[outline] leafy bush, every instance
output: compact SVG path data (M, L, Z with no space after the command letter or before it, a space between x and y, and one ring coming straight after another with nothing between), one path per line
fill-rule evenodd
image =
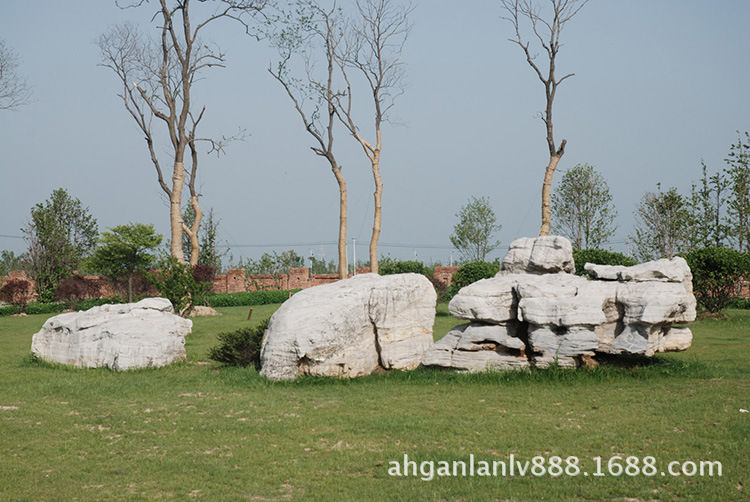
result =
M46 303L34 302L28 304L25 309L25 313L30 314L55 314L60 313L68 307L67 303L61 302ZM112 297L108 298L91 298L82 300L78 305L78 309L83 310L87 310L93 307L108 304L123 303L123 299L119 297ZM0 316L11 315L21 313L21 309L16 306L8 305L10 306L0 307Z
M263 290L259 291L214 294L207 297L207 302L213 307L251 306L282 303L299 290Z
M194 307L207 293L209 284L204 282L198 282L193 275L192 267L188 264L182 263L175 258L170 256L161 261L160 271L149 273L147 277L162 296L170 300L176 313L184 317L188 317Z
M733 249L716 247L706 247L686 253L684 257L691 269L693 276L693 288L697 303L711 313L717 313L727 308L730 299L736 296L742 281L744 277L750 277L750 253L741 253Z
M115 304L124 303L124 299L119 296L114 297L98 298L90 298L82 300L78 305L78 309L82 311L88 310L94 307L103 305L108 304Z
M500 264L480 261L465 264L458 269L452 276L452 283L448 289L448 294L450 298L456 295L460 289L481 279L494 277L498 272L500 268Z
M750 310L750 298L735 297L737 298L731 298L728 303L726 308L730 308L744 310Z
M12 279L4 284L0 290L0 301L11 304L19 310L19 312L24 312L27 305L33 298L33 291L30 281L22 279Z
M26 314L55 314L60 313L67 307L66 303L62 302L58 302L46 303L35 302L28 305L26 309Z
M243 328L233 332L221 333L216 336L221 343L209 350L209 358L216 361L227 365L248 367L252 365L256 369L260 369L260 356L262 341L265 331L268 327L270 319L266 319L256 326L252 327Z
M91 297L95 297L99 295L100 287L100 281L97 279L88 279L78 275L72 275L61 280L58 284L55 290L55 299L66 303L69 309L75 310L83 299Z
M408 273L415 273L428 276L432 275L433 271L430 267L425 266L422 262L414 260L415 261L402 261L394 260L388 257L383 257L379 262L379 275L388 275Z
M449 288L446 284L441 281L433 274L426 277L429 279L432 284L437 294L437 303L441 303L449 301L451 297L449 295Z
M587 274L584 269L585 263L590 263L604 265L613 265L632 266L638 264L635 260L620 253L610 251L601 249L574 249L573 254L575 265L577 275L586 276Z
M197 264L192 268L192 272L194 280L198 283L208 283L209 291L212 289L213 283L217 273L217 269L214 266Z

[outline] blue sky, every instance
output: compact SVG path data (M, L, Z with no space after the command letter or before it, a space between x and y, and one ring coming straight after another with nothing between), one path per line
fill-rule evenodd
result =
M559 87L554 110L556 139L569 141L557 175L578 163L590 163L607 178L617 210L619 229L609 247L623 253L634 222L632 212L645 191L674 185L685 194L700 174L702 158L711 170L719 170L737 131L750 130L747 49L750 45L750 2L739 0L591 0L566 28L557 65L560 73L576 73ZM502 256L513 239L538 233L541 182L548 157L543 125L537 114L544 106L543 89L518 47L507 40L512 34L496 0L421 0L412 13L413 29L405 50L409 86L394 110L400 124L384 126L383 154L384 212L381 255L449 264L451 253L449 238L459 209L472 196L488 196L501 225L501 247L493 256ZM168 211L141 135L117 97L118 83L111 71L101 67L94 40L111 25L128 19L150 30L154 5L122 11L110 0L38 1L0 2L0 37L22 57L21 72L33 87L35 102L15 112L0 111L0 248L23 252L20 228L27 223L30 208L60 186L82 201L97 219L101 230L129 222L154 223L159 231L168 235ZM227 51L229 67L209 72L195 90L195 99L207 106L203 135L231 135L241 126L251 135L244 142L232 144L224 157L202 156L200 181L203 208L213 207L221 221L220 236L235 257L256 257L265 251L293 248L302 255L334 259L337 233L337 185L326 163L309 150L311 143L281 86L265 71L275 54L263 43L245 36L239 28L225 23L207 37ZM372 182L366 157L342 127L336 139L349 186L349 243L357 238L357 258L366 257L372 216Z

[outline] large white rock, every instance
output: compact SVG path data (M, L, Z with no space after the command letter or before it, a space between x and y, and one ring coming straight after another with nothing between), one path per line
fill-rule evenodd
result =
M599 339L592 327L580 327L553 329L547 326L540 326L534 325L529 328L528 338L530 347L534 354L533 360L536 367L547 367L554 363L562 367L577 367L579 362L578 356L592 356L599 345Z
M522 298L519 303L519 319L534 325L561 326L566 327L582 325L594 326L606 323L606 317L603 311L603 299L593 296L574 296L572 297L548 298L544 297L538 298Z
M684 283L692 280L692 274L686 261L681 257L675 257L671 259L661 259L628 267L624 266L615 266L586 263L584 268L592 278L600 280L627 281L646 282L651 281Z
M535 238L520 238L511 243L509 251L503 259L503 269L513 273L543 274L564 272L573 274L575 269L571 242L562 236L542 236Z
M449 302L449 311L454 316L461 319L497 324L516 319L517 301L514 290L516 286L518 275L514 274L504 275L499 274L493 278L483 279L462 288L456 296Z
M164 366L185 359L185 336L191 332L192 321L173 315L170 301L163 298L148 298L137 303L106 305L92 308L86 311L61 314L47 320L40 331L33 336L31 352L46 361L87 368L106 367L117 370Z
M683 284L670 282L628 282L619 284L617 292L617 303L624 307L623 322L627 324L636 323L657 324L694 321L696 317L696 300Z
M692 288L692 275L686 261L681 258L659 260L630 267L587 264L585 268L594 281L568 273L574 270L571 244L561 237L520 238L513 242L503 262L503 269L495 278L483 280L461 289L450 303L450 312L456 317L477 323L496 324L517 323L527 332L525 353L535 366L547 366L553 363L566 367L581 365L597 352L616 354L641 354L649 356L662 351L687 349L693 339L689 329L672 325L694 321L696 304ZM436 365L451 366L462 369L482 368L491 360L497 360L497 355L473 356L469 354L475 347L466 333L479 330L478 324L471 324L471 329L467 328L453 332L429 351L430 359Z
M374 274L362 274L352 278L300 291L282 305L271 318L261 349L261 375L273 380L292 379L304 374L344 377L355 377L371 373L379 367L387 369L412 369L419 366L426 350L433 343L432 330L435 315L436 295L433 285L423 276L418 274L401 274L385 276Z
M429 348L424 357L423 362L424 366L436 366L459 369L463 371L476 372L491 370L502 370L524 368L529 367L529 362L524 352L525 345L521 339L517 337L517 323L511 322L504 325L492 325L469 323L458 326L449 331L444 337Z

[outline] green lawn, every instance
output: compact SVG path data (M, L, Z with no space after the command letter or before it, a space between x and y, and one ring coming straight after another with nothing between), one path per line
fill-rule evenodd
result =
M346 381L307 378L291 383L270 383L248 369L226 368L205 360L217 332L233 330L269 316L277 306L255 307L252 321L246 321L248 307L223 308L221 317L197 319L187 343L188 362L167 368L118 373L105 370L76 370L35 363L28 358L32 336L48 316L0 317L0 500L113 500L130 499L235 500L748 500L747 474L750 470L750 414L738 410L750 408L750 311L729 311L729 321L702 321L694 324L695 346L685 353L661 355L653 360L631 359L623 366L574 371L557 370L469 375L431 370L384 374ZM523 462L536 457L578 457L579 476L442 476L426 481L430 461L454 463L507 461L510 455ZM722 476L660 476L670 461L721 461ZM614 472L626 457L655 457L656 476L607 475L607 462L615 455L624 458L612 464ZM425 474L390 477L391 462L403 463L405 453ZM436 338L458 323L441 304L436 323ZM594 476L598 456L605 476Z

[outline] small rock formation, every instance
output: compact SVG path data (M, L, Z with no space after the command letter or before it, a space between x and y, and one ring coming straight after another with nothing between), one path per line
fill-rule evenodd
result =
M190 313L190 317L203 316L217 316L221 314L213 308L209 306L194 306Z
M261 375L273 380L289 380L304 374L340 377L355 377L369 374L378 369L413 369L419 366L426 350L433 343L432 330L435 315L436 293L431 283L421 274L402 274L383 276L375 274L364 274L330 284L322 285L300 291L284 303L271 318L261 349Z
M572 274L574 267L571 245L564 237L548 236L534 239L524 238L513 242L503 262L503 269L493 278L481 280L461 289L450 303L449 310L454 316L472 322L455 328L429 349L424 358L424 364L474 371L521 368L526 366L545 367L555 363L563 367L574 367L590 363L595 353L652 355L657 352L688 349L693 336L688 328L672 324L694 321L696 303L692 291L692 276L685 259L660 260L628 267L587 264L585 268L594 281Z
M136 303L104 305L84 311L61 314L48 319L40 331L33 336L31 352L45 361L64 364L82 368L107 367L116 370L165 366L185 359L185 336L191 332L192 321L174 315L171 303L165 298L148 298Z

